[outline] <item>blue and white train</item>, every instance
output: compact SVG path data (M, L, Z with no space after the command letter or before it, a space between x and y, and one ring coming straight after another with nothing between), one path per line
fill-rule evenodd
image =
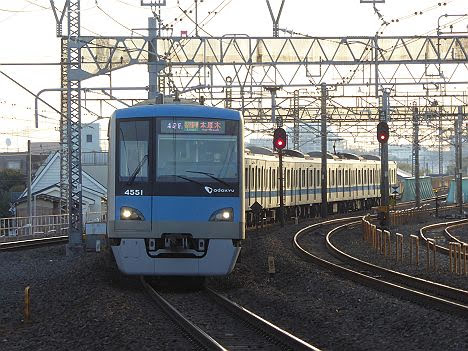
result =
M242 116L238 111L188 104L166 104L162 105L142 105L115 111L110 120L109 133L108 211L108 238L119 269L126 274L200 276L225 275L231 272L236 262L245 233L245 227L253 225L258 218L274 221L278 219L279 207L278 158L276 154L266 149L255 147L244 149ZM342 154L329 156L327 171L329 213L344 212L367 208L378 204L380 193L380 163L379 158ZM304 155L298 152L286 150L284 160L284 201L287 217L312 217L320 214L321 192L321 161L318 154ZM396 184L396 163L389 162L389 177L391 185ZM256 202L263 206L260 216L255 216L249 208Z
M143 105L115 111L110 120L109 133L108 216L108 238L119 269L126 274L151 275L175 275L196 276L225 275L232 271L240 251L240 245L245 236L245 217L242 168L244 168L243 121L241 114L237 111L196 105L178 104L161 105Z
M329 154L327 156L327 195L328 213L341 213L372 208L380 203L381 163L379 157L370 155L362 156L345 153ZM322 197L321 192L321 183L323 178L321 172L321 152L312 152L305 154L292 150L284 150L283 167L284 201L287 217L315 217L320 215ZM246 208L248 209L256 202L260 203L263 209L260 217L269 221L278 220L279 209L278 155L267 149L247 145L246 149L244 174L245 180L245 186ZM389 161L389 178L390 188L397 185L396 162ZM246 217L247 225L251 226L257 219L253 212L248 210Z

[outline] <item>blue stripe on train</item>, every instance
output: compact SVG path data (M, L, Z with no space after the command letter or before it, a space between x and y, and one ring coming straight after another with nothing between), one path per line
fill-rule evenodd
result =
M370 185L368 189L367 185L362 188L361 186L357 186L351 187L344 187L345 190L341 187L337 189L335 188L328 188L327 193L342 195L344 192L344 195L349 195L349 193L353 194L355 192L371 192L380 190L380 186L376 185ZM245 191L245 199L253 198L270 197L270 191ZM285 196L292 196L301 194L301 196L307 196L307 189L289 189L285 191ZM272 190L271 193L272 198L278 196L279 190ZM309 196L314 195L314 188L309 188L308 191ZM321 189L316 187L315 194L321 196Z

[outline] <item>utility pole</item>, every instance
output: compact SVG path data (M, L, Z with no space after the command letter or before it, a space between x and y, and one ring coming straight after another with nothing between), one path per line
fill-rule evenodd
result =
M443 163L442 144L442 138L443 134L442 125L442 106L440 106L439 109L438 129L438 159L439 175L443 175Z
M273 24L273 37L279 37L279 21L283 8L285 1L286 0L282 0L278 14L276 17L274 15L269 0L266 0L266 1L270 14Z
M31 142L32 141L28 140L27 147L28 147L27 164L27 195L28 203L27 203L29 222L30 227L29 230L29 234L31 235L33 234L32 219L32 193L31 189L32 177L32 167L31 146Z
M293 149L295 150L299 150L300 139L299 112L300 114L299 107L299 102L300 104L299 95L299 90L295 90L294 92L293 99L293 116L294 120L293 129Z
M419 150L419 121L418 108L415 106L413 106L413 156L414 166L415 188L415 206L420 207L420 173Z
M157 43L157 39L160 34L158 30L159 27L158 20L155 8L157 7L166 6L166 0L159 0L146 2L146 1L141 0L141 6L150 6L153 10L153 17L148 17L148 74L149 72L148 81L149 88L148 91L148 99L153 101L156 103L164 103L164 98L159 90L159 72L163 70L164 68L159 62ZM198 29L198 25L196 23L196 29ZM195 2L196 6L197 2Z
M69 0L68 11L67 68L67 119L66 123L67 135L68 167L68 205L69 209L68 226L68 234L69 240L66 247L67 255L73 255L82 253L84 249L82 235L83 231L82 212L82 177L81 154L81 78L81 44L79 40L80 36L80 0Z
M461 132L463 125L463 107L459 105L458 109L458 113L457 120L455 120L455 148L456 168L455 173L456 171L455 177L457 185L456 186L457 203L459 206L459 214L461 218L463 215L463 201L462 174L462 132Z
M388 142L384 142L386 143L381 143L381 185L380 189L381 195L381 206L386 208L386 213L382 222L383 228L388 228L389 222L389 188L388 165ZM383 122L388 123L389 116L390 112L389 99L389 91L385 88L383 92L382 103L382 112L380 116L380 121Z
M327 88L325 83L322 83L321 86L321 217L326 218L328 213L327 192L327 110L326 112L327 105Z
M272 86L265 86L264 88L270 92L271 96L271 122L275 124L277 128L282 127L283 123L282 117L280 116L276 117L276 95L277 91L281 89L281 86L274 85Z

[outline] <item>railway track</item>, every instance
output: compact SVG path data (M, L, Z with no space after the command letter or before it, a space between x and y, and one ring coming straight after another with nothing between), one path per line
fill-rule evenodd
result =
M68 242L68 236L57 236L55 237L39 238L35 239L21 240L2 243L0 245L0 251L7 251L32 248L43 246L61 244Z
M273 350L318 350L318 349L276 326L212 290L208 289L183 293L167 292L159 292L147 281L142 276L141 281L145 289L152 298L163 310L171 318L188 334L190 338L203 347L210 350L254 349Z
M464 243L459 240L450 234L450 230L468 224L468 219L465 219L448 222L438 223L429 225L421 228L420 231L420 235L421 239L425 242L429 239L438 239L439 235L443 234L447 240L445 244L448 242L457 242ZM444 245L439 241L436 245L437 251L448 256L449 252L448 245Z
M320 265L340 275L384 292L393 294L421 304L449 312L458 314L464 317L468 317L468 291L462 290L394 271L365 262L349 255L335 247L330 240L335 233L360 225L360 217L352 217L344 219L328 221L306 227L302 229L294 236L293 245L301 257L309 261ZM319 233L321 235L311 235L322 229L327 229L326 235ZM301 244L302 240L307 242Z

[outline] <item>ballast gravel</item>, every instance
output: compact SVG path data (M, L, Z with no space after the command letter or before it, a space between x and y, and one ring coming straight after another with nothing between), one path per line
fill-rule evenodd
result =
M323 350L468 350L468 321L461 318L388 295L344 279L320 267L304 261L296 255L292 247L292 239L295 232L314 220L294 225L289 225L282 229L276 226L248 232L237 264L230 276L208 278L206 284L259 315ZM114 263L103 253L87 253L79 259L65 257L63 245L20 251L0 253L0 263L3 268L0 277L0 350L189 350L193 348L190 341L145 294L137 277L127 277L118 272ZM360 240L358 230L353 236L339 236L340 244L354 253L379 260L379 256L369 252L369 247ZM23 290L28 284L31 288L31 322L22 322ZM276 273L268 274L268 256L274 257Z
M294 233L307 224L303 223L293 227L263 229L258 232L248 233L248 238L243 246L241 257L233 273L228 278L210 278L210 284L240 304L315 346L326 350L468 350L468 321L460 317L430 309L377 291L344 279L320 267L301 260L293 251L292 240ZM268 256L274 257L276 271L274 275L268 275ZM356 239L353 244L355 250L366 252L369 248Z
M103 253L87 253L79 258L70 258L65 255L65 247L62 245L18 251L0 253L0 264L2 268L0 275L0 350L139 350L191 350L190 342L149 298L143 291L138 277L126 277L117 270L114 263ZM24 290L25 286L30 286L30 322L23 321L23 310Z

